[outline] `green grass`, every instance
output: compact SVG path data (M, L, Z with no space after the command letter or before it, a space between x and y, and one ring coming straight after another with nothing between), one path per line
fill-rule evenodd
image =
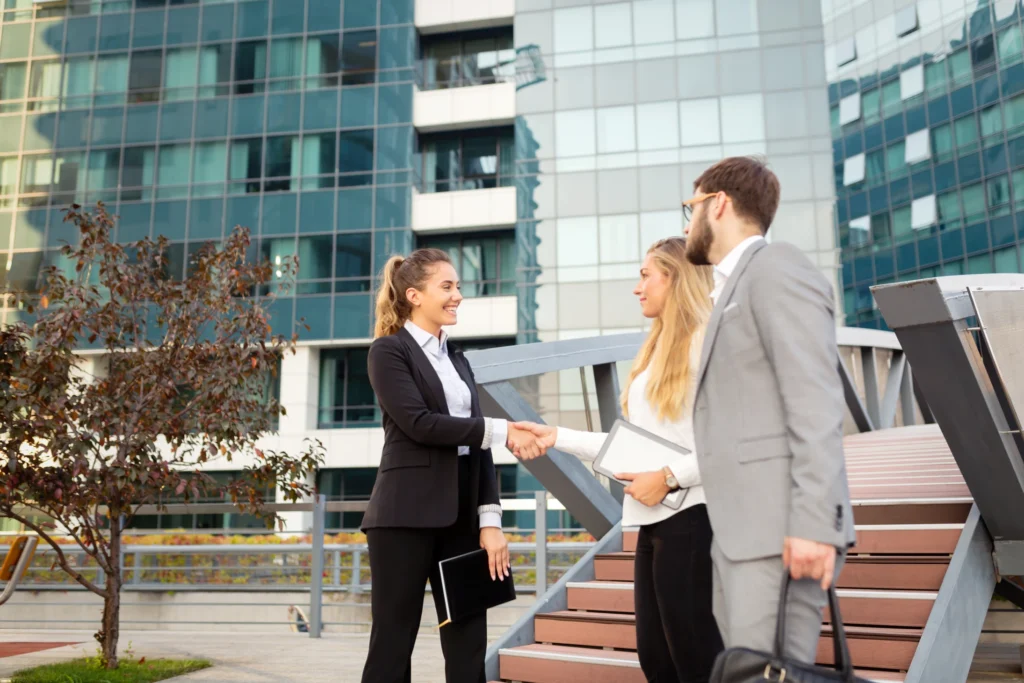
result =
M109 671L101 667L97 658L90 657L62 663L44 665L16 672L10 683L151 683L207 668L211 663L204 660L177 660L167 659L147 660L143 659L138 661L122 659L118 669Z

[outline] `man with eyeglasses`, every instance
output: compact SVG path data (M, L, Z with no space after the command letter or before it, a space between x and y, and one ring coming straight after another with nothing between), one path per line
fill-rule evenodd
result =
M780 189L776 175L758 158L736 157L723 160L706 171L694 182L695 195L683 203L688 260L697 265L714 265L713 310L704 341L694 411L696 447L713 534L714 611L725 645L772 652L781 584L787 570L792 578L787 602L785 655L814 663L828 587L840 571L847 549L855 540L842 440L846 401L839 375L832 287L802 251L787 243L767 243L764 238L778 208Z

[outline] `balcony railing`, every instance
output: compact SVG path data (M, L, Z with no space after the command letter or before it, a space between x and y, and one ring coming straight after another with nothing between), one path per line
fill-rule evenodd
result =
M515 81L517 73L516 56L515 51L507 50L496 53L487 53L443 58L431 57L422 58L418 65L418 85L423 90L433 90L485 85Z

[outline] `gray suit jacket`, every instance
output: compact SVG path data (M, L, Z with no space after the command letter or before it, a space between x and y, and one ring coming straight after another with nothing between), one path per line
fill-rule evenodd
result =
M694 413L695 445L715 540L728 560L741 561L781 555L785 535L846 547L854 541L853 519L842 443L845 402L839 371L831 286L803 253L790 244L757 242L746 250L719 296L709 322L702 351Z

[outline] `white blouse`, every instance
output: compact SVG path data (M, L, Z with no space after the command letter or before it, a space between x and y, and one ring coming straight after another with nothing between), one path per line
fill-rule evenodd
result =
M680 511L706 502L695 453L695 440L693 428L693 408L703 337L702 333L694 336L691 343L690 356L691 379L686 404L679 419L674 421L659 419L655 410L647 400L646 393L651 368L646 369L635 378L629 389L627 403L630 423L677 444L691 451L663 464L669 467L681 486L690 489L679 511L660 504L648 507L626 494L623 501L623 527L653 524L663 520ZM586 460L595 460L606 438L606 433L582 431L558 427L555 448Z

